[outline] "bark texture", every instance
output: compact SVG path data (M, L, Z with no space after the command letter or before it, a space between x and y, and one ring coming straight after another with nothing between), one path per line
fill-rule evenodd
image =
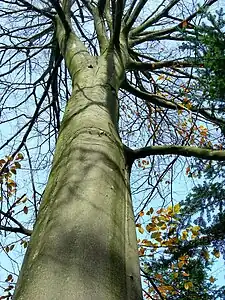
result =
M64 53L73 81L73 91L64 115L58 140L52 168L38 217L25 258L18 284L13 300L56 300L60 299L95 300L137 300L142 299L141 292L135 229L130 193L128 168L125 160L123 147L117 131L118 111L117 91L124 71L117 56L109 54L101 57L91 57L84 54L78 55L79 49L68 43L71 53ZM77 65L76 57L81 61Z

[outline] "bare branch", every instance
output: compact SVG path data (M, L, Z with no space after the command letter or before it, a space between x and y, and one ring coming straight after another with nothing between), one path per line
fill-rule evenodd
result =
M153 146L145 147L134 150L129 149L129 156L132 156L133 160L146 157L146 156L159 155L180 155L186 157L194 157L208 160L225 161L225 150L214 150L196 147L188 146L166 145L164 146Z
M207 2L192 14L187 17L176 25L170 28L159 30L155 30L151 32L143 32L145 33L140 35L136 33L135 29L131 32L134 34L130 34L130 40L129 42L130 46L134 46L153 39L156 40L161 36L165 36L180 30L182 28L184 20L185 22L189 22L195 18L198 14L202 12L202 10L207 8L211 6L213 4L219 0L212 0ZM152 20L147 20L141 31L138 27L137 32L139 33L151 26L152 22ZM188 31L186 28L186 33L188 33Z
M0 230L11 232L25 234L23 235L31 236L32 232L32 230L29 230L23 227L23 228L18 227L14 227L4 226L0 225Z
M58 1L56 0L50 0L51 3L55 9L64 27L65 31L67 35L71 32L71 28L69 23L68 20L69 16L65 14Z
M199 61L198 63L194 61L188 61L190 62L184 61L174 60L168 61L152 62L154 63L148 62L138 62L131 59L129 63L128 64L127 69L132 70L139 70L141 71L146 70L150 71L162 68L166 68L170 67L175 68L184 68L198 66L200 65Z
M141 91L137 89L131 85L127 82L124 82L122 88L123 88L134 95L146 101L159 106L162 107L170 109L178 109L178 105L169 101L168 102L165 98L158 95L149 93L144 91ZM183 106L182 108L184 108Z
M21 3L29 10L34 11L46 17L52 19L50 20L54 20L54 16L48 12L45 11L45 10L37 8L37 7L30 3L25 0L17 0Z
M174 7L180 0L172 0L163 10L152 18L148 18L141 24L137 27L135 28L131 31L131 35L136 35L143 31L147 28L153 24L157 22L162 18L167 16L170 9Z
M133 14L132 12L126 23L125 30L127 32L129 32L135 22L141 11L145 5L148 1L149 0L139 0L139 2L137 3L135 8L134 9Z
M4 230L14 232L22 233L29 236L32 234L32 231L28 229L27 229L18 221L8 213L3 212L5 211L0 210L0 214L1 214L5 217L9 219L17 225L19 227L9 227L0 225L0 230Z
M116 3L115 12L115 16L113 16L113 25L114 23L113 30L113 44L117 47L115 48L119 48L119 43L121 28L122 22L122 18L124 10L125 1L123 0L117 0ZM115 0L111 0L113 1Z

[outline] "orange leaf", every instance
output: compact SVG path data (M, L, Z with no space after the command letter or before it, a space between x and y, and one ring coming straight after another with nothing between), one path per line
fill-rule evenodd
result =
M190 171L190 167L189 165L186 169L186 175L188 175Z
M209 278L209 280L212 284L213 283L217 280L212 276Z
M160 214L163 212L163 208L159 208L161 209L157 210L157 212L155 213Z
M213 255L217 258L221 257L220 256L220 251L219 251L215 249L213 251Z
M150 241L145 239L143 241L142 239L142 243L146 246L149 247L153 245L154 244Z
M144 215L144 211L141 211L139 214L140 218L141 217Z
M177 259L185 261L189 258L188 255L184 255L182 256L181 256Z
M160 274L156 274L154 277L157 279L163 279L163 276Z
M7 280L6 278L5 282L12 281L13 277L12 274L10 274L7 276Z
M184 261L179 261L178 264L178 268L181 269L184 265L185 264Z
M0 159L0 165L7 163L6 162L4 159Z
M182 28L186 28L188 25L188 23L185 19L183 22L182 20L181 27Z
M139 256L143 256L145 252L146 249L142 247L141 247L138 252Z

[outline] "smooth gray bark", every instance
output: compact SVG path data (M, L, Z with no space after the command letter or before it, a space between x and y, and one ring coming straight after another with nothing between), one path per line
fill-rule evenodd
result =
M13 300L55 300L59 299L96 300L142 300L135 228L130 193L128 168L126 164L123 147L116 128L118 119L117 104L117 89L120 79L119 71L112 72L111 66L116 64L113 57L108 56L93 59L82 63L78 71L71 66L70 71L73 82L73 92L65 111L57 144L52 168L38 217L24 261ZM74 63L67 58L67 64Z

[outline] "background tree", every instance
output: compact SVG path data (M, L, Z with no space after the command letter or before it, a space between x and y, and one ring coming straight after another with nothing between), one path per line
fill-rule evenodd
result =
M149 236L140 243L140 252L145 268L146 284L151 287L145 297L147 298L154 293L154 297L167 297L174 299L181 297L187 299L191 298L202 299L224 299L224 287L219 288L214 285L216 280L210 273L215 258L224 257L224 174L224 163L212 162L195 159L186 169L186 175L190 178L202 177L201 183L195 186L192 191L182 203L182 211L175 204L175 214L171 208L164 210L158 210L157 214L151 218L150 222L144 217L142 221L147 223L145 230L150 232ZM182 49L192 49L200 60L203 58L205 69L199 71L201 90L204 95L204 101L208 101L212 112L223 117L224 87L224 70L223 66L225 57L224 48L224 12L220 10L214 15L207 13L207 20L203 25L194 27L198 37L190 43L182 43ZM208 146L213 146L208 139L208 130L203 127L201 134L201 142ZM224 138L222 134L218 140L221 144L215 147L224 147ZM139 231L143 234L144 230L141 225L137 223ZM152 207L147 213L147 216L154 211ZM223 126L221 121L221 129L223 133ZM155 284L156 290L150 284ZM189 238L192 231L192 239ZM193 221L196 226L192 227ZM165 248L163 252L158 251ZM144 212L139 215L144 216Z
M145 238L138 240L141 263L141 269L145 278L144 283L146 287L146 299L153 297L155 299L223 299L224 295L225 287L218 287L215 283L216 279L210 274L216 259L220 257L220 251L211 244L212 241L207 234L202 234L203 228L190 222L184 226L184 215L178 202L174 207L170 206L166 208L162 208L156 211L151 207L149 211L141 213L142 223L136 224L138 230L141 234L145 234ZM215 234L213 239L218 240Z
M203 20L205 11L210 7L217 4L217 0L189 3L178 0L164 1L154 5L145 0L133 1L49 1L3 0L1 4L1 103L1 124L8 124L2 135L2 155L9 154L1 168L1 176L22 150L25 160L22 172L25 181L17 182L24 194L24 189L28 199L26 206L16 190L12 198L6 193L3 198L1 212L1 229L9 233L15 233L14 242L21 240L21 247L27 247L27 240L17 234L31 235L32 225L30 221L37 218L13 299L89 299L142 299L141 294L135 232L130 195L130 170L134 166L131 183L137 222L141 211L145 209L156 196L160 206L173 201L173 180L186 164L182 157L193 157L220 161L225 159L224 145L215 142L220 136L223 115L217 108L213 110L201 89L197 89L199 82L198 69L204 70L204 54L200 57L190 48L183 49L181 44L187 41L196 45L201 35L196 29ZM11 250L11 234L3 248L8 255ZM46 177L52 161L53 151L54 157L47 186ZM12 283L14 277L10 274L5 280ZM136 202L138 191L143 199ZM31 190L27 185L26 180L31 182Z

